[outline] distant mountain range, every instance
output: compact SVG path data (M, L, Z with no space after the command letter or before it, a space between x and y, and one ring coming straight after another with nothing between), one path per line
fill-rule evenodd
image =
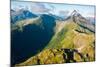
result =
M23 9L17 10L15 10L11 9L11 22L14 23L17 21L18 21L30 18L34 18L42 15L43 14L35 14L31 12L28 10ZM66 20L69 16L65 18L65 17L54 15L50 13L48 14L46 14L53 17L57 20ZM86 20L87 18L90 22L94 23L95 18L91 17L86 17ZM72 13L73 13L73 12L72 11Z
M38 16L34 14L27 10L21 9L17 11L15 11L11 9L11 23L14 23L18 21L26 19L33 18L37 17Z
M62 17L51 14L42 14L40 15L34 14L31 12L27 10L21 10L17 11L11 10L11 33L12 31L11 38L12 57L11 60L13 65L18 64L25 61L31 57L33 56L37 56L37 54L42 53L42 51L46 50L47 49L52 49L50 50L57 49L73 49L78 50L78 51L83 53L84 54L88 54L86 51L86 53L80 49L89 49L86 47L90 47L91 54L93 54L94 48L89 46L93 45L92 46L94 45L94 39L95 27L93 23L92 23L75 10L65 19L65 18L63 19ZM91 57L89 53L90 58L94 59L92 58L95 56ZM58 50L57 50L58 52L60 51ZM49 52L48 50L47 54ZM79 39L81 40L78 40Z

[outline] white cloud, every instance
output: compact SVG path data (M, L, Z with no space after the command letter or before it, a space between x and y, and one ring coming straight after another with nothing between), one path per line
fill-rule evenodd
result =
M47 8L46 8L44 4L38 3L33 3L33 5L31 5L30 9L32 12L41 13L47 13L51 10Z

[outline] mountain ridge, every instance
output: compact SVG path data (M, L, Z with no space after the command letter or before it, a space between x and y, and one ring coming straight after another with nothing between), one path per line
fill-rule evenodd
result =
M95 30L92 24L80 14L76 11L73 11L71 15L65 20L62 21L56 20L56 18L51 15L45 14L43 14L35 18L30 18L33 20L29 22L30 19L23 20L16 23L15 22L13 27L12 28L17 26L18 28L14 30L12 30L12 34L13 38L12 43L13 46L11 47L15 47L14 51L18 51L17 50L21 53L17 55L19 56L14 56L12 60L12 63L20 65L19 62L21 62L20 63L25 61L26 62L21 64L23 65L27 65L29 62L29 65L31 65L35 63L35 62L32 63L31 61L36 61L34 60L38 61L38 58L35 58L35 60L31 59L29 60L32 60L28 62L27 63L28 58L33 57L31 58L37 57L38 54L40 58L42 57L43 58L45 57L44 55L46 55L49 53L49 48L50 50L50 51L57 50L59 54L59 50L63 52L64 51L59 49L64 49L77 50L81 55L82 53L83 58L87 59L85 61L94 61L94 43L95 37L94 33ZM55 56L54 56L50 58L52 58L58 60L58 62L56 61L54 61L54 63L58 63L61 61L57 59L59 58L55 58ZM78 59L78 57L74 57L77 59L75 60L81 62L81 59ZM25 56L19 59L20 56L24 56L23 55ZM51 63L51 60L49 60L48 63ZM16 48L16 45L20 47L18 48ZM39 55L40 54L45 54L42 56L43 55ZM14 60L18 61L17 62L13 61ZM13 41L16 41L14 44ZM47 53L45 53L44 53L46 50ZM17 39L20 38L20 40ZM63 56L62 60L64 58ZM20 61L21 59L23 61ZM44 62L43 62L44 64L46 63ZM24 50L21 49L23 48ZM50 54L52 54L51 52ZM85 56L86 54L86 58ZM70 60L69 62L71 62ZM89 52L91 53L88 53ZM42 60L41 61L42 63ZM85 60L82 60L83 61Z
M16 21L25 20L23 19L33 18L37 17L37 15L32 13L33 12L31 12L27 10L21 9L17 11L13 10L13 12L12 12L11 13L11 23L15 23ZM11 12L12 10L11 8Z

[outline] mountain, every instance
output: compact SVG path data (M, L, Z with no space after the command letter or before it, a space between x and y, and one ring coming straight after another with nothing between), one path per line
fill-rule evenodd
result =
M59 22L58 25L56 24L57 25L56 30L57 33L55 33L51 40L50 40L48 44L44 49L44 50L49 49L53 49L51 50L56 49L69 49L74 50L72 49L77 50L81 55L82 53L83 58L79 59L78 59L79 58L75 55L71 58L77 58L77 59L74 59L74 60L79 62L84 61L94 61L95 51L95 47L94 49L95 45L95 36L94 32L90 31L92 30L91 27L87 27L85 26L86 24L90 24L93 25L89 22L87 22L87 20L81 15L81 17L76 15L80 15L79 13L78 13L79 12L72 14L71 13L70 18L65 21ZM80 21L79 23L79 20L84 20L84 22L82 22ZM80 60L83 59L85 60ZM88 26L90 25L86 25Z
M86 19L80 14L75 10L74 10L71 15L71 17L73 20L75 22L82 27L86 28L92 32L95 32L95 27L91 22Z
M47 44L50 40L54 33L53 29L55 26L55 18L54 18L51 16L44 14L40 16L35 18L27 19L19 21L18 21L10 26L13 26L11 27L12 31L10 32L12 32L11 37L12 35L11 40L11 41L12 47L11 45L12 49L12 64L20 63L20 62L24 61L30 57L36 54L42 50Z
M30 18L34 18L38 16L29 11L24 9L16 10L18 11L11 9L11 23L14 23L18 21Z
M16 30L23 31L23 28L26 26L34 24L37 25L41 25L41 21L40 17L35 17L37 18L32 18L19 21L11 25L12 28L11 29L12 31Z
M12 61L13 65L19 66L22 65L27 65L40 64L44 64L61 63L78 62L83 62L94 61L95 59L95 26L89 21L79 13L75 10L74 10L67 19L62 21L57 20L54 16L46 14L42 14L42 15L35 18L28 19L20 21L19 21L13 25L12 26L12 39L12 46L11 46L13 51L12 52Z
M32 57L25 62L23 63L17 64L14 66L29 66L30 64L34 65L47 64L54 64L58 63L59 64L64 63L77 62L79 62L75 60L81 60L82 61L87 59L83 58L83 56L78 52L76 51L78 50L64 49L47 49L45 50L44 50L40 53L33 57ZM73 58L72 59L72 57L73 57Z
M78 34L84 34L84 35L87 35L87 34L89 35L90 34L91 37L94 35L94 32L92 30L91 27L95 28L93 26L95 25L92 25L92 23L88 22L89 21L84 18L84 17L81 16L79 13L75 11L72 12L72 14L70 15L70 18L67 19L66 21L62 21L62 22L60 21L60 22L56 22L56 27L55 27L55 31L57 32L55 34L49 43L48 46L47 46L48 48L52 48L53 47L54 48L54 47L57 48L57 47L62 47L63 45L60 43L64 39L65 39L67 44L69 43L69 46L67 45L69 47L70 46L72 48L73 46L70 46L70 43L72 44L72 42L71 41L73 40L71 38L73 38L73 36L75 36L78 35L79 36ZM68 36L70 37L70 39L68 38L68 39L66 38ZM61 44L61 45L54 45L54 44ZM92 38L90 38L90 41ZM88 36L86 36L87 38ZM85 21L83 22L83 21ZM91 34L93 34L91 35ZM69 41L67 42L67 41ZM82 36L82 35L81 36ZM94 39L94 38L93 38ZM53 41L53 42L52 42ZM70 43L69 43L70 42Z

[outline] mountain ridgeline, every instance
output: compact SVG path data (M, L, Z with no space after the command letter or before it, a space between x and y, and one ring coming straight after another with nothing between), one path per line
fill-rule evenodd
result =
M82 27L86 28L91 31L94 32L95 32L95 28L93 24L89 21L83 17L82 16L81 14L77 13L77 11L75 9L72 14L72 17L73 21Z
M34 14L27 10L21 9L17 11L15 11L11 9L11 23L15 23L16 21L25 20L23 19L34 18L38 16Z
M26 19L25 20L17 21L16 23L12 24L12 28L11 29L12 35L11 39L13 40L11 40L12 46L11 44L12 50L12 62L13 64L18 63L24 61L25 61L26 58L28 58L42 50L47 44L50 40L54 33L53 29L55 26L55 18L54 18L51 16L44 14L39 17Z
M12 43L11 48L12 48L11 55L12 56L11 61L12 65L16 65L14 64L20 65L24 65L41 64L46 64L45 62L42 63L38 62L38 63L33 62L32 64L31 61L38 61L40 59L41 62L42 62L41 57L44 58L46 53L48 53L51 51L56 51L60 54L61 52L62 61L66 55L64 56L62 56L63 52L65 54L64 52L67 52L68 55L68 51L67 50L72 50L74 52L73 48L74 49L77 50L77 54L82 53L82 55L87 55L89 56L87 57L85 57L85 61L89 61L93 61L94 59L94 42L95 37L94 36L95 30L95 26L90 21L86 19L80 14L75 10L72 12L70 16L65 19L62 20L62 18L55 15L48 14L44 14L38 15L34 14L31 12L27 10L23 10L17 11L11 10L11 45ZM57 59L54 55L53 57L54 58L52 61L52 63L60 63L61 59ZM76 56L73 62L78 60ZM31 59L32 55L35 60ZM64 63L65 63L66 59L65 60L61 62ZM47 64L51 64L49 60ZM55 58L56 60L57 61L53 61ZM85 51L90 51L90 53ZM87 60L87 59L89 57L90 59ZM81 59L81 61L84 61L84 60ZM66 51L62 51L62 50L66 50ZM81 57L80 55L77 56ZM39 56L38 58L36 57ZM68 61L70 62L69 59ZM45 55L44 53L45 51ZM48 55L47 57L49 57ZM22 63L23 62L25 63Z

